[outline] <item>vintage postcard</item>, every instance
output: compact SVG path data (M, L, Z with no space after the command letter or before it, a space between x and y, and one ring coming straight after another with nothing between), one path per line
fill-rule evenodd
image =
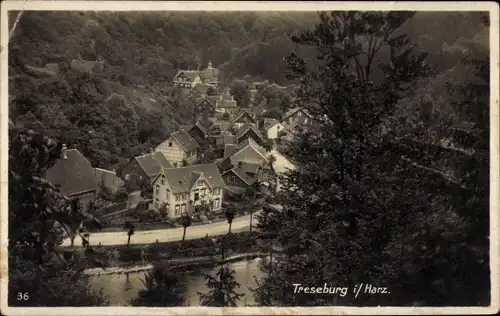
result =
M493 2L372 2L150 1L21 1L1 2L1 188L1 313L7 315L158 315L494 314L499 311L499 5Z

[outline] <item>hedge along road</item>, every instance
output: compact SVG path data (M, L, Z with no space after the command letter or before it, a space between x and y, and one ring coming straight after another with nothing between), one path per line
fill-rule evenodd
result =
M136 231L131 237L130 244L148 244L155 243L157 239L160 242L170 242L182 240L184 228L181 227L177 228L172 228L156 230L140 231ZM196 239L205 237L206 235L211 236L223 235L228 233L229 225L226 220L218 222L187 227L185 239ZM90 245L98 245L100 242L102 246L122 245L127 244L128 236L125 230L120 232L113 232L91 233L89 239ZM239 232L248 231L250 226L250 214L245 216L235 217L230 230L235 233ZM75 246L82 246L81 238L77 237L74 243ZM62 246L70 246L70 238L63 241ZM256 225L255 211L252 226Z

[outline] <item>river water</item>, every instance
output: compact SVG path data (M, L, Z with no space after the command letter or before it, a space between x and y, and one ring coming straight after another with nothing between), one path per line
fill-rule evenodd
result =
M104 294L108 296L111 305L120 306L130 306L129 301L137 296L139 290L143 289L144 285L140 279L144 279L145 272L136 272L128 274L128 280L126 274L112 274L96 276L92 276L90 280L91 286L97 290L102 289ZM255 276L258 280L264 275L260 269L263 259L259 258L255 259L229 263L230 267L235 270L235 280L242 286L235 291L244 295L238 303L238 306L242 306L254 304L253 292L249 289L256 287ZM185 277L187 284L188 293L187 302L187 306L199 306L199 299L198 292L208 292L202 273L208 273L214 276L217 271L217 267L212 269L201 269L195 272L185 272Z

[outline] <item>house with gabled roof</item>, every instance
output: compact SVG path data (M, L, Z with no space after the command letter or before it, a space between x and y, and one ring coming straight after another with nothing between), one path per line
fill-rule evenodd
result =
M312 124L313 120L312 116L311 116L307 110L300 107L296 107L291 109L287 111L283 117L283 125L298 123L304 125L308 124Z
M221 170L223 179L225 180L228 192L238 194L245 190L248 186L252 186L258 182L267 182L273 177L274 173L269 165L269 156L263 148L250 138L237 146L226 146L224 158L219 165L219 169Z
M94 201L97 196L99 188L99 184L95 175L94 170L89 160L77 149L69 149L65 146L63 146L60 159L58 159L52 167L47 170L46 175L47 180L59 188L60 192L69 199L78 199L81 203L82 206L85 210L93 200Z
M262 122L262 127L261 129L267 134L267 138L270 139L274 139L278 138L278 133L283 130L285 129L285 127L282 123L275 119L269 118L265 118Z
M174 77L173 82L175 87L176 86L182 88L190 88L188 89L194 88L197 84L201 84L202 82L199 72L195 70L179 70Z
M164 154L168 161L171 162L174 167L178 167L182 166L185 162L189 164L196 160L198 154L198 150L200 146L196 140L187 132L185 130L181 130L171 134L168 138L157 146L154 150Z
M193 214L199 205L206 204L214 211L219 211L222 205L225 187L225 184L220 173L215 163L209 163L177 168L163 169L153 182L153 202L150 208L159 210L163 209L172 218L180 217L184 214Z
M172 164L166 158L163 153L159 152L152 152L132 158L123 168L120 173L121 177L127 182L144 183L150 184L151 182L157 175L161 170L161 168L172 168Z
M248 111L244 109L235 115L231 122L232 124L234 129L236 130L240 129L243 125L248 124L252 124L256 126L256 122L253 114L252 114Z
M236 134L236 139L237 143L241 143L245 140L249 138L251 138L255 141L260 145L264 144L264 138L260 132L254 124L250 123L245 123L244 125L239 128Z

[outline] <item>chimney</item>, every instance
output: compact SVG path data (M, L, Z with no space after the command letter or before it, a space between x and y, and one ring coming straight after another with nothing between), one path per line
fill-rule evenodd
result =
M238 162L238 167L241 168L243 164L243 162L241 161Z
M61 158L63 159L67 159L67 148L66 144L63 144L62 147L61 154Z
M231 101L234 101L234 97L235 96L231 95Z

